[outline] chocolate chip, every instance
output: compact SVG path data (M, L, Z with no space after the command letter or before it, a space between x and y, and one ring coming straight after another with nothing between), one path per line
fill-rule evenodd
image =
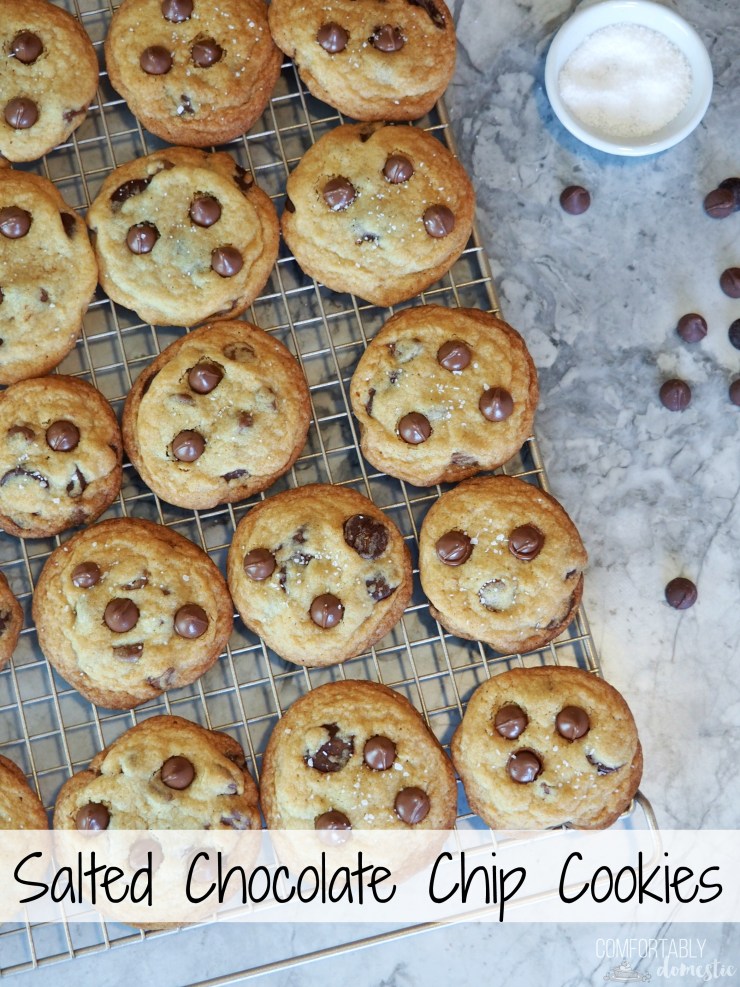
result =
M677 331L680 337L686 342L691 343L698 342L706 336L708 329L706 320L699 313L688 313L680 318L677 325Z
M710 217L718 219L725 218L733 213L736 207L735 202L735 196L732 190L720 187L713 190L706 195L703 204L704 210Z
M186 114L190 115L196 113L189 96L183 93L180 97L180 103L178 107L178 114Z
M189 214L190 218L194 224L200 227L208 228L215 224L220 219L222 211L219 201L214 196L203 194L198 194L190 205Z
M529 721L525 712L517 704L506 704L498 710L494 718L494 727L500 736L506 739L513 740L517 738L523 733L527 726Z
M188 788L192 783L195 777L195 768L191 761L180 755L176 755L167 759L162 766L160 773L161 782L169 788L180 791Z
M450 464L452 466L457 466L463 468L468 468L478 466L478 461L474 456L459 452L454 452L451 457Z
M357 196L356 190L349 180L341 176L338 176L328 181L324 186L322 194L326 203L332 211L341 211L345 209L354 202Z
M500 422L506 420L512 413L514 408L514 404L512 396L506 389L499 387L492 387L483 392L479 400L479 409L484 417L488 420L494 422Z
M300 528L293 534L292 539L295 542L299 544L303 544L307 541L304 528Z
M39 300L43 303L49 303L49 295L45 288L41 288L39 292Z
M172 443L172 453L175 458L182 462L193 462L200 458L205 449L205 440L201 434L196 431L190 430L183 430L176 435Z
M661 386L659 393L660 400L664 407L671 411L676 412L685 410L689 406L691 399L691 390L689 386L685 381L678 379L670 379Z
M720 286L723 292L728 296L732 298L740 298L740 268L735 267L724 270L720 278Z
M383 176L392 184L401 184L406 182L414 175L414 167L412 163L406 156L399 154L393 154L388 157L383 168Z
M558 733L566 739L572 742L586 735L590 729L590 720L588 714L580 707L570 705L563 708L556 716L556 728Z
M678 610L683 610L691 607L696 603L698 596L697 588L693 582L684 577L678 577L671 580L667 585L665 589L665 596L666 600L671 607Z
M175 670L173 666L164 671L160 676L152 677L148 677L146 680L149 685L160 692L166 691L169 688L175 677Z
M33 64L37 59L43 50L43 44L41 40L37 35L30 31L25 30L18 33L11 42L10 47L10 54L23 64L28 65Z
M76 467L69 481L66 486L66 493L72 498L80 497L88 486L88 482L78 466Z
M507 770L512 780L520 784L527 784L533 782L541 773L543 769L542 763L538 757L533 751L526 749L522 749L511 754L507 764Z
M384 771L389 769L393 764L396 758L397 749L395 744L389 738L379 735L375 735L368 740L365 744L363 752L363 757L364 761L372 770L379 771Z
M78 428L71 422L67 420L57 420L47 428L45 436L47 444L52 450L60 452L68 452L73 450L78 446L80 439L80 433Z
M151 872L154 873L159 869L164 859L164 854L160 844L155 840L151 838L143 838L136 841L131 848L129 853L128 860L129 866L134 870L138 870L149 866L149 860L151 856Z
M740 378L738 378L730 384L728 395L731 403L737 406L740 406Z
M440 346L437 352L437 362L445 369L451 372L459 372L465 369L469 365L472 356L470 348L464 342L457 340L448 340Z
M111 196L111 207L114 212L120 209L121 205L130 198L140 194L147 189L153 177L149 176L142 178L134 178L125 182L114 191Z
M77 812L75 818L75 825L78 830L106 830L110 822L110 813L107 807L101 803L92 802L80 808Z
M589 191L581 186L574 185L566 187L561 193L560 198L560 204L563 210L572 215L579 215L587 211L591 203L591 199Z
M315 624L323 629L329 629L333 628L339 624L343 618L345 608L339 598L332 594L326 593L317 597L312 601L309 612L312 620Z
M289 214L295 213L295 205L291 199L286 194L284 206L286 212L291 213Z
M343 738L339 736L339 726L335 723L322 725L329 734L329 739L324 743L313 753L306 754L304 758L307 765L322 773L334 773L344 768L354 753L354 737Z
M600 776L604 776L619 770L620 766L610 766L598 761L596 757L591 753L586 755L587 761L593 766L597 768L597 774Z
M345 521L343 528L345 542L362 558L368 560L377 560L385 551L389 542L388 529L384 524L369 516L358 514L352 516Z
M437 204L427 208L422 217L425 228L428 234L434 238L442 238L447 236L454 230L455 224L455 218L454 213L445 205L441 204Z
M71 239L76 235L77 227L76 216L72 214L63 212L60 216L64 231L68 238Z
M126 238L126 243L132 254L139 255L144 255L148 254L152 251L160 236L158 229L153 223L144 222L130 226Z
M368 416L372 417L372 410L374 399L376 392L376 388L370 388L368 392L368 398L365 404L365 409Z
M176 612L174 620L174 628L177 636L187 639L198 639L208 630L209 620L206 611L197 604L189 603L183 606Z
M424 442L432 435L432 428L427 418L422 414L415 412L411 412L402 417L399 422L397 428L399 435L406 443L416 445Z
M22 208L13 206L0 208L0 234L9 239L18 239L26 236L30 229L33 221L30 213Z
M740 211L740 177L731 177L719 183L719 189L727 189L733 192L735 200L735 209Z
M143 574L138 576L126 583L121 585L120 588L126 591L131 591L141 589L147 586L149 581L148 576L148 571Z
M360 237L355 239L355 243L359 245L366 242L369 243L377 243L380 238L378 234L372 233L363 233Z
M222 277L227 278L233 277L240 272L243 266L243 258L240 252L236 248L231 245L224 245L213 250L211 256L211 266L214 271Z
M20 467L15 467L4 474L0 480L0 486L4 485L8 482L15 479L28 478L37 482L45 489L49 487L49 480L42 474L35 470L30 471Z
M223 378L224 372L220 366L208 360L203 360L191 368L188 374L188 384L193 391L199 394L207 394L212 392L216 388Z
M226 358L239 362L248 362L255 359L255 352L252 347L245 343L228 343L223 348L222 352Z
M250 475L247 469L239 468L228 472L222 475L222 479L228 482L245 477Z
M229 828L240 831L250 830L251 826L251 821L249 817L243 813L235 811L226 816L221 816L220 823Z
M471 557L474 547L471 540L464 532L457 530L451 530L440 536L435 545L436 554L442 563L448 566L455 567L462 565Z
M545 542L545 535L531 524L516 527L509 535L509 550L517 559L527 562L531 561L539 555Z
M143 653L144 647L143 643L131 644L113 647L113 656L118 660L132 663L138 661L141 657Z
M315 820L315 829L321 832L322 838L325 843L336 846L344 844L350 837L351 825L347 816L340 811L332 809L318 816Z
M237 163L235 165L235 171L234 180L241 192L246 195L250 190L254 184L252 176L244 167Z
M163 17L173 23L180 23L187 20L192 16L194 4L192 0L162 0L161 9Z
M387 53L392 53L401 50L406 42L400 28L389 24L379 26L375 27L372 36L367 40L378 50Z
M63 118L67 123L71 122L78 116L84 115L87 111L87 105L79 108L75 109L66 110L63 114Z
M116 598L108 602L104 612L104 622L113 633L124 633L132 629L137 624L140 614L139 609L131 599L125 598Z
M241 411L238 416L237 423L239 431L244 431L253 427L254 423L254 416L252 412L246 411Z
M276 564L275 558L269 550L262 548L256 548L248 552L244 557L243 564L245 574L254 581L263 581L269 578L275 570Z
M731 344L734 348L740 350L740 319L736 319L730 326L728 332L728 337Z
M192 48L191 53L192 61L197 67L204 68L211 67L222 59L224 51L218 43L212 38L205 38L195 43Z
M389 597L397 590L398 586L390 586L384 577L380 575L366 579L366 586L369 594L375 602L380 602Z
M6 104L4 112L4 116L7 123L11 128L18 130L30 129L38 121L38 109L36 103L29 98L21 97L15 97Z
M316 40L321 47L329 54L337 54L345 49L349 39L349 34L343 27L335 22L327 22L320 27L317 32Z
M421 789L417 787L408 787L399 791L395 799L394 806L397 815L404 822L410 825L415 825L423 821L430 811L430 801L428 795Z
M168 73L172 66L172 55L167 49L159 45L154 45L146 48L141 54L140 59L140 67L147 74L155 76L164 75Z
M71 574L71 580L74 586L81 589L88 589L94 587L100 581L102 573L99 566L94 562L87 561L78 564L73 570Z
M14 425L9 428L6 433L8 438L12 438L18 436L27 441L32 441L35 437L35 432L29 427L25 425Z

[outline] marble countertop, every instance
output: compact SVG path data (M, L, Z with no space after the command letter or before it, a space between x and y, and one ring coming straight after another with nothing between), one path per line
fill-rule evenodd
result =
M740 302L723 296L717 281L723 268L740 264L740 214L718 222L703 214L702 197L721 180L740 171L740 28L737 0L678 0L668 3L696 27L708 47L716 77L713 101L703 123L689 139L658 156L628 159L603 155L574 140L553 117L543 87L544 57L553 32L579 4L560 0L452 0L460 41L457 75L446 99L463 158L477 188L479 224L493 267L503 314L525 337L540 371L541 403L536 425L553 491L574 517L591 555L584 601L607 679L623 691L634 711L645 750L643 786L664 828L738 828L740 803L734 781L740 757L739 597L740 593L740 411L727 400L728 382L740 373L740 353L728 343L727 326L740 315ZM691 937L705 939L704 956L740 966L739 927L467 926L442 930L263 977L259 984L304 986L353 982L354 987L407 987L484 981L557 985L601 983L616 961L604 955L603 937ZM135 979L165 987L190 984L335 943L336 930L319 927L249 929L236 926L190 930L18 977L20 982L109 986ZM663 409L656 395L661 382L672 375L686 378L693 390L692 406L678 415ZM696 581L700 598L692 610L676 612L664 603L664 583L679 574ZM689 310L703 313L710 325L707 339L689 347L675 333L677 318ZM568 184L583 184L593 195L590 211L575 218L559 209L558 194ZM660 982L656 961L632 962ZM699 978L676 977L673 984L695 984Z

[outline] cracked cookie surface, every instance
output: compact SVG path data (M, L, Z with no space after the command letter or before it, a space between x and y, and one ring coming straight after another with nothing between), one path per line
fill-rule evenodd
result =
M22 770L12 760L0 755L0 830L48 829L48 822L45 810L36 792L31 789Z

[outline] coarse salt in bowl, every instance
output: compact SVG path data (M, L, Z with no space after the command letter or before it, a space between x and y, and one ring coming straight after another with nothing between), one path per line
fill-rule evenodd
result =
M711 97L714 76L708 54L697 32L674 11L650 0L606 0L581 9L562 25L552 41L545 64L545 84L548 97L558 119L573 135L590 146L615 155L638 156L656 153L677 144L692 132L703 118Z

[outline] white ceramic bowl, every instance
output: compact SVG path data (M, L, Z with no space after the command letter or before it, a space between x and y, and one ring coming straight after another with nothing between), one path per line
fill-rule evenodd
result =
M682 18L666 6L648 0L606 0L581 9L562 25L552 41L545 64L545 84L548 97L558 119L578 140L607 153L626 156L638 156L656 153L677 144L695 129L706 112L712 93L713 75L711 63L706 49L696 31ZM637 24L660 32L681 50L689 62L692 74L692 90L687 103L679 115L664 127L650 135L636 138L612 138L585 125L570 112L560 97L558 79L561 69L570 56L589 35L601 28L622 23Z

